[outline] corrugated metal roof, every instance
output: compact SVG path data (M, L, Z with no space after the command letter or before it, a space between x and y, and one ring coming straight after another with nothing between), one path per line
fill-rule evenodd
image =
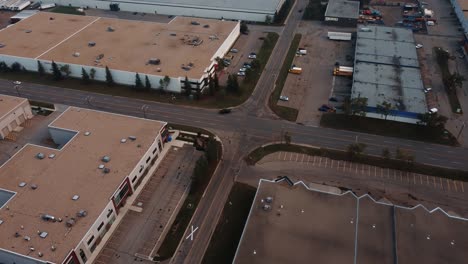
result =
M325 14L325 17L349 18L357 19L359 15L359 7L360 3L359 1L339 0L329 0Z

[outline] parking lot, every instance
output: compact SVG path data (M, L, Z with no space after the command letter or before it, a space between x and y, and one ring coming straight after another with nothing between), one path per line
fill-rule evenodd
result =
M333 69L337 61L344 66L352 66L353 62L349 59L354 55L354 48L351 41L332 41L327 38L328 31L341 32L352 32L356 30L349 28L340 28L325 26L318 22L302 21L297 32L302 34L302 38L299 47L307 49L307 55L295 57L293 64L303 69L301 74L289 74L283 89L282 95L287 96L290 101L279 101L279 105L295 108L299 110L297 121L306 125L319 126L321 114L317 109L324 104L328 104L329 97L337 97L342 98L349 95L351 88L351 79L346 77L337 77L333 76Z
M174 220L175 216L183 203L184 198L189 185L195 162L201 154L201 152L197 152L192 146L186 145L182 148L172 147L137 197L120 223L100 253L95 262L96 264L113 263L120 263L124 264L138 262L152 263L152 259L156 254L163 240L166 233Z

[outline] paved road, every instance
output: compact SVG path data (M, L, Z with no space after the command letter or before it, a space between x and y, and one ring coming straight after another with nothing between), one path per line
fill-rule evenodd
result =
M246 103L239 107L230 115L219 115L216 110L201 109L113 96L65 89L41 85L24 83L19 90L19 95L31 99L100 110L154 119L206 128L216 133L223 141L224 147L223 160L208 187L205 195L202 199L192 220L192 224L199 228L193 241L184 241L174 259L173 263L199 263L202 259L230 189L242 165L241 158L255 147L268 142L280 140L280 135L286 131L291 133L293 143L305 144L328 148L343 149L348 145L357 141L368 145L366 152L380 156L383 148L393 149L398 146L412 151L416 157L416 161L441 166L463 169L468 169L468 149L451 147L420 142L360 133L299 125L279 119L272 114L267 105L269 95L273 88L273 84L280 69L301 14L296 11L305 6L306 0L299 0L282 32L280 38L252 96ZM18 95L10 81L0 80L0 93Z

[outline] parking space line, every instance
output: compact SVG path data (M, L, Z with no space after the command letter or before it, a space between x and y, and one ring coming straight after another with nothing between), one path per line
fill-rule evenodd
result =
M460 183L462 192L464 192L464 182L463 181L459 181Z
M374 166L374 176L377 177L377 168L378 167Z
M325 163L324 167L327 168L327 166L328 158L323 158L325 159Z
M438 178L440 179L440 183L441 189L444 189L443 186L442 178Z
M298 160L299 155L300 154L296 153L296 158L295 162L299 161Z
M416 175L414 173L410 173L413 175L414 184L416 185Z
M383 173L384 169L382 168L380 168L381 172L381 178L383 178Z
M305 154L302 154L302 158L301 163L303 163L305 158Z
M278 160L281 160L281 152L282 154L281 150L279 153L278 151Z
M397 171L393 170L394 174L394 180L396 180L396 172Z
M337 163L338 163L337 168L338 172L340 168L340 160L338 160Z
M419 173L421 186L423 184L422 179L422 175L420 174Z
M312 166L316 166L315 165L316 156L314 156L313 162Z
M320 156L319 158L319 162L318 167L322 166L321 165L321 162L322 158Z
M285 151L283 160L286 161L287 151L286 153Z
M333 168L333 166L334 160L332 158L331 163L331 168Z
M310 157L312 156L308 155L307 162L308 164L310 161Z
M369 166L367 166L368 170L368 176L371 176L371 167Z
M452 181L454 185L455 192L458 192L457 182L454 180L452 180Z
M452 191L451 190L449 179L446 179L448 188L448 191Z
M356 164L356 168L355 172L357 175L358 171L358 164Z
M438 187L436 186L436 182L435 177L432 177L433 179L434 188Z

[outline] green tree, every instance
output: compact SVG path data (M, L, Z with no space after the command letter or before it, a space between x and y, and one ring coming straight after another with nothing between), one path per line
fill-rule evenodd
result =
M368 98L362 97L357 97L359 98L355 98L351 99L350 104L350 108L352 116L353 115L366 116Z
M247 34L249 30L248 31L248 27L246 23L247 22L242 21L244 22L241 22L240 27L240 33L245 34Z
M16 62L14 62L11 66L11 71L14 72L18 72L22 70L22 65L20 63Z
M187 76L186 75L184 82L184 88L185 94L186 96L190 96L192 91L192 87L190 82Z
M272 17L270 15L266 15L265 22L267 24L271 24L272 22Z
M390 159L391 157L391 153L389 149L388 148L384 148L382 151L382 157L386 159Z
M210 96L214 96L216 91L215 90L215 86L213 78L210 75L209 80L209 84L208 82L209 88L209 92Z
M56 81L62 80L63 78L62 72L59 69L57 65L53 60L52 62L52 67L53 79Z
M419 116L419 120L418 125L424 125L428 127L433 129L436 133L440 134L444 132L445 128L445 125L448 119L447 117L440 115L437 113L426 113L424 114L420 114Z
M220 86L219 85L219 81L217 73L215 73L214 76L213 80L214 84L214 87L215 91L219 91Z
M227 83L227 87L226 87L228 92L235 94L239 94L240 93L240 89L238 81L237 76L233 74L230 74L228 77Z
M206 150L205 154L206 158L209 163L217 162L219 160L218 145L216 139L211 135L210 135L206 143Z
M169 76L166 75L163 79L160 79L160 85L162 90L166 90L169 85L171 80Z
M217 58L215 59L217 63L218 67L217 65L217 70L220 71L224 69L225 68L225 64L223 59L219 57L215 57Z
M366 147L366 144L362 143L353 143L347 146L347 152L351 159L358 158L361 156L364 151Z
M93 80L95 79L96 70L93 68L91 68L90 72L89 76L90 74L90 79Z
M456 72L454 73L449 75L444 81L445 84L450 90L461 89L463 83L466 79L465 77Z
M143 89L143 84L141 79L138 73L136 73L135 78L135 87L134 85L135 90L140 91Z
M408 163L413 163L414 161L414 155L408 151L401 149L398 147L397 146L395 153L395 157L396 159L404 161Z
M209 168L208 163L206 156L201 156L196 162L193 173L191 186L190 191L190 193L194 193L198 191L202 188L205 183L207 183L208 179Z
M45 70L41 62L38 60L37 63L38 68L38 72L39 76L44 76L45 74Z
M67 78L71 73L70 66L67 64L65 64L60 67L60 71L64 73Z
M89 84L90 82L90 78L88 74L84 68L82 68L82 82L85 84Z
M106 77L106 82L108 86L114 86L115 84L111 73L109 68L108 67L108 66L105 67Z
M257 70L261 68L261 64L259 60L258 59L254 59L250 64L251 64L251 68L254 70Z
M391 112L392 108L393 107L391 103L385 101L381 103L383 104L378 104L377 107L377 112L384 116L386 121L388 116Z
M2 73L9 72L11 70L7 64L3 61L1 62L0 63L0 72L4 72Z
M147 75L145 77L145 89L148 91L152 90L151 89L151 84L149 79Z

